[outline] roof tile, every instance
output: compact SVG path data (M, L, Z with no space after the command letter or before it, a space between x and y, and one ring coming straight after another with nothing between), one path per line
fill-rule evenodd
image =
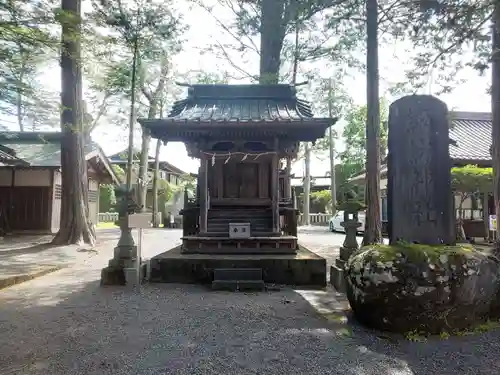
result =
M189 88L187 98L176 102L167 118L176 121L223 122L266 122L299 120L313 117L310 103L296 98L294 86L284 85L194 85Z
M492 143L492 129L491 114L487 113L461 112L451 112L452 124L449 134L450 139L454 141L457 145L450 145L450 156L453 160L474 161L487 161L491 160L490 148Z

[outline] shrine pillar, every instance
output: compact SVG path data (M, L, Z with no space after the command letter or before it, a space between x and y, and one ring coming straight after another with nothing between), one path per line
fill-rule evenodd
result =
M205 154L201 155L200 162L201 163L200 168L199 180L200 186L200 233L207 233L208 204L208 162Z
M279 147L278 138L275 136L274 141L273 149L274 153L272 157L271 170L271 177L272 199L272 206L273 228L273 233L280 233L280 229L279 204L279 157L278 153L279 151Z
M285 186L285 194L284 194L286 199L291 199L292 197L292 193L291 188L292 190L291 181L291 157L287 155L286 160L286 167Z

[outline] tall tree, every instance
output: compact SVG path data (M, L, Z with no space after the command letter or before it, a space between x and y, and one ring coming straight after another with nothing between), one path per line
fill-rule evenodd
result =
M79 244L86 243L91 245L95 244L95 232L89 219L88 202L88 187L87 168L84 155L84 147L82 105L81 37L81 0L62 0L59 18L62 27L61 60L61 124L63 136L61 144L62 194L60 229L53 240L54 244Z
M355 45L359 37L360 27L353 27L350 17L359 13L360 0L328 0L324 1L310 0L291 1L287 0L252 0L248 1L230 0L217 0L217 4L232 14L234 22L220 19L213 3L205 0L191 0L204 8L233 42L223 44L217 41L210 48L219 56L228 62L231 67L240 74L237 78L243 78L264 83L290 82L294 71L295 41L294 35L297 28L303 36L299 46L299 62L309 61L317 58L326 57L336 61L348 61L353 64L352 55L348 53ZM259 59L259 74L253 73L234 60L235 55L250 54Z
M382 239L381 231L380 182L380 118L379 95L378 42L378 0L366 0L366 20L367 50L366 54L367 104L366 141L366 184L365 197L367 206L363 244L366 245L380 243Z
M56 57L54 52L57 47L57 40L51 36L48 26L54 23L50 4L41 1L36 4L28 4L24 1L8 0L0 4L0 16L3 21L0 25L0 112L16 117L19 130L24 131L27 126L33 128L42 123L46 124L48 121L52 125L55 119L50 115L58 112L58 105L54 95L42 87L36 80L40 68L49 60Z
M496 217L497 215L496 252L500 254L500 225L498 225L500 214L500 1L495 1L493 17L492 58L492 149L493 179L493 189Z
M436 81L442 86L443 90L451 91L457 72L466 67L472 67L482 74L491 66L492 70L491 102L492 112L492 159L494 179L494 187L493 191L497 218L500 214L500 146L498 145L500 137L500 70L498 58L498 50L500 46L498 28L500 17L500 3L496 0L479 0L474 2L463 0L452 0L444 2L437 0L429 0L424 2L410 2L405 5L407 9L406 17L399 22L399 34L411 39L415 47L416 53L414 72L410 76L413 80L412 85L420 84L418 78L431 69L441 71ZM497 228L497 238L500 238L500 229ZM500 252L500 243L496 244Z
M152 118L157 117L160 102L164 97L170 70L171 57L180 50L180 35L186 28L182 26L180 16L175 13L171 2L165 2L142 0L134 0L133 2L125 3L118 1L108 1L103 4L94 2L95 18L106 25L111 31L117 34L118 38L111 40L112 44L130 52L137 41L139 46L139 88L142 94L142 103L146 109L147 117ZM150 134L146 131L142 131L137 193L139 203L146 211L146 199L149 182L148 168L149 160ZM125 77L130 76L126 60L121 59L117 62L109 65L110 74L116 76L115 82L119 85L127 81ZM125 91L129 88L122 86ZM115 73L119 72L121 76Z

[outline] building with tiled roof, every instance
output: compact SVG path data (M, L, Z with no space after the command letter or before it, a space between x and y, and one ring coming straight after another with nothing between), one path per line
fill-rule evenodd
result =
M450 142L449 151L450 156L453 166L477 165L481 167L492 167L492 160L490 151L492 142L492 124L491 113L477 112L469 112L449 111L451 123L449 133ZM462 203L463 217L473 219L481 219L482 215L481 207L483 203L468 198ZM387 206L385 197L387 185L387 164L381 165L381 179L380 183L382 196L382 219L385 220L387 213ZM362 185L365 181L365 172L351 178L351 182ZM455 207L460 205L456 200ZM492 205L492 199L490 199L489 206ZM492 211L491 206L488 211Z
M62 189L61 158L61 146L62 132L22 132L0 131L0 232L19 232L54 233L59 230ZM88 139L84 145L84 153L87 164L88 186L88 201L91 221L97 225L99 208L99 183L120 183L106 156L98 144Z
M476 165L483 167L491 167L492 160L490 150L492 142L492 129L491 114L483 112L450 112L450 116L451 124L449 132L450 144L449 149L450 157L454 166ZM381 165L381 188L385 190L387 171L387 164ZM351 182L358 183L364 182L365 176L364 172L351 179Z

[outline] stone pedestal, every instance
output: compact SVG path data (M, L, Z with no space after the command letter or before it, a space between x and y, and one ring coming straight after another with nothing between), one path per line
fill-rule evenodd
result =
M101 285L126 285L126 278L124 273L124 269L136 268L136 261L135 254L137 254L137 250L136 246L132 246L126 249L118 247L114 249L115 254L113 259L109 260L108 266L102 269L101 274ZM132 257L120 257L126 253L131 253L135 255Z
M343 245L340 249L339 256L335 261L335 264L330 267L330 282L338 292L345 293L346 289L345 269L345 265L352 253L359 249L356 237L357 229L361 223L358 222L357 213L354 213L352 219L348 218L349 213L345 213L344 222L340 223L346 229L346 237Z
M347 262L340 259L338 257L335 261L335 265L330 266L330 283L338 292L345 293L346 289L346 283L344 271L345 269L345 263Z

